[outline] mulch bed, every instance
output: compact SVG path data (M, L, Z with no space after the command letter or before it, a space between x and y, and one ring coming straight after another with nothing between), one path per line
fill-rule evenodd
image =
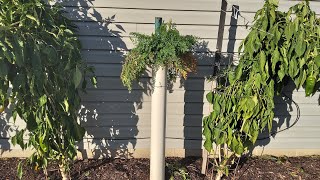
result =
M302 157L283 157L263 156L250 158L238 166L236 172L231 172L229 177L224 179L255 179L253 180L259 179L263 180L268 179L281 179L285 180L290 179L309 179L311 180L320 179L320 157L316 156ZM149 159L129 159L125 160L119 159L102 159L98 160L90 160L76 161L71 169L71 175L73 179L81 180L94 179L105 180L140 179L145 180L149 179ZM167 158L166 179L168 179L173 175L175 179L182 179L183 174L193 180L205 180L210 179L213 174L212 168L208 170L207 176L201 174L201 166L202 160L198 157L189 157L187 158ZM7 159L0 159L0 178L5 180L10 179L17 179L16 172L16 167L21 160L16 158L11 158ZM25 165L23 179L30 180L45 179L44 175L41 171L36 172L29 166ZM60 179L60 175L56 166L50 165L48 174L50 179Z

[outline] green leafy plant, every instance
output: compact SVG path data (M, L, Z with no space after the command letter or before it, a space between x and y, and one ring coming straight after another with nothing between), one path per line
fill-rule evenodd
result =
M320 69L320 55L318 51L320 47L320 19L316 18L316 13L311 10L308 1L296 5L290 8L288 12L281 12L277 10L278 4L277 0L267 0L262 8L256 13L251 31L242 43L239 49L241 53L239 64L234 68L230 67L225 73L225 77L219 77L228 83L226 84L219 84L215 90L207 94L207 99L212 105L213 110L209 116L204 117L203 122L203 133L206 140L204 144L205 149L210 152L213 150L213 143L216 143L216 150L220 156L219 161L215 161L218 172L216 178L219 179L224 174L228 175L230 164L234 158L241 155L254 145L260 133L265 129L271 131L274 114L274 99L275 93L281 93L283 86L290 81L294 82L297 89L305 87L306 96L310 96L317 90L315 84L320 81L319 73ZM222 147L223 151L219 151Z
M188 173L186 168L181 166L181 164L175 163L174 164L166 163L166 168L167 166L170 177L169 179L172 180L176 179L174 178L176 177L180 177L184 180L190 180L190 177Z
M173 24L170 22L161 25L157 32L151 35L147 35L136 33L132 33L132 40L135 46L126 56L125 62L122 69L121 78L124 85L128 87L129 90L131 90L133 81L137 80L146 70L148 66L149 67L156 69L160 67L168 67L168 77L169 81L174 80L177 75L180 75L185 78L187 77L187 73L196 71L196 65L197 63L191 52L192 46L196 44L197 40L194 36L186 35L187 36L182 36Z
M74 33L75 28L69 20L63 16L63 12L59 6L49 6L40 0L0 0L0 103L3 108L10 104L14 121L18 116L26 122L26 127L18 132L10 139L13 145L19 144L22 149L31 148L35 151L29 159L29 161L36 170L43 168L46 173L46 168L49 161L58 163L64 180L69 178L68 172L70 162L75 158L77 151L75 143L81 141L85 132L85 128L81 127L77 119L78 111L80 107L80 98L78 90L82 80L81 88L85 89L86 85L86 74L94 71L82 61L80 51L80 44ZM18 168L18 175L21 179L22 173L21 163ZM93 76L91 79L95 85L96 81Z

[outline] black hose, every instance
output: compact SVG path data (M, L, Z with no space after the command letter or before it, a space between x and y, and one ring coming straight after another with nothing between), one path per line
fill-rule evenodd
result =
M297 115L295 121L289 126L283 129L281 129L277 131L269 133L270 134L266 137L262 137L257 139L258 140L264 140L270 138L272 136L273 136L278 133L282 132L291 128L292 127L299 121L300 117L300 108L298 104L291 98L286 95L287 94L282 93L282 95L283 95L289 99L295 104L297 111Z

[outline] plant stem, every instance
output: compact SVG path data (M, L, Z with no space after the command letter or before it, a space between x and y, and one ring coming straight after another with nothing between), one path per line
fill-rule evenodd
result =
M220 180L223 175L223 173L219 170L218 170L216 175L215 180Z
M69 173L65 170L65 166L63 165L59 165L61 176L62 176L62 180L70 180L71 178Z

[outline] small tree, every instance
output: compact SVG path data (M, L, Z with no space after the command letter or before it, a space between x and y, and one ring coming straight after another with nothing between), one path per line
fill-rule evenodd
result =
M14 120L18 116L26 122L26 127L18 132L11 140L13 145L19 144L22 149L31 148L36 150L29 159L29 162L34 165L35 169L43 168L46 173L46 168L49 161L58 163L63 179L69 179L68 171L70 162L75 158L77 152L75 143L81 141L85 132L77 120L78 111L80 106L80 98L78 90L83 77L82 88L86 88L86 81L85 77L87 72L93 72L93 68L88 68L81 58L80 48L80 44L74 33L75 28L69 20L63 16L60 7L56 6L49 6L40 0L0 0L0 102L3 108L10 102ZM18 171L19 178L22 174L21 164L19 164ZM93 76L92 81L95 85L96 81Z
M320 81L320 55L319 51L320 45L320 19L316 17L316 13L311 10L308 1L300 3L290 8L288 12L281 12L277 10L278 5L278 1L274 0L267 0L263 8L258 11L255 16L255 22L250 32L243 42L239 49L242 53L240 59L239 64L236 68L227 70L224 80L228 82L227 85L219 84L217 88L214 92L210 92L207 96L208 101L212 104L213 110L209 116L204 117L203 122L203 133L206 140L203 146L211 153L214 142L217 146L220 158L215 163L217 167L217 174L216 179L220 179L223 174L228 175L228 170L231 163L235 157L247 152L254 144L257 140L259 134L265 129L271 131L274 114L274 99L275 93L281 93L282 87L290 81L294 82L297 89L305 87L306 96L312 96L316 90L317 92L316 83ZM228 156L228 151L231 151L231 156ZM220 151L221 147L225 151Z

